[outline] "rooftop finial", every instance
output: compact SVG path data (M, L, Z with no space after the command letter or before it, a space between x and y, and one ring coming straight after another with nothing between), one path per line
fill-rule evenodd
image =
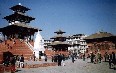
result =
M18 4L21 5L21 3Z

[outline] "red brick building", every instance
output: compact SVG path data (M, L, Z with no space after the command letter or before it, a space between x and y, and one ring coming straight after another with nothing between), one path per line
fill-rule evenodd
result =
M97 51L101 52L101 54L104 54L106 52L110 53L114 51L115 53L116 51L116 36L110 33L106 32L100 32L93 34L85 38L86 42L87 42L88 46L87 52L96 52L94 51L98 52Z

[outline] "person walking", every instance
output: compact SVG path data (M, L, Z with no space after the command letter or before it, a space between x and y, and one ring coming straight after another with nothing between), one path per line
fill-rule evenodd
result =
M83 55L83 61L85 61L85 52Z
M47 55L45 53L45 62L47 62Z
M52 57L52 62L54 62L54 55L52 53L51 59Z
M116 61L116 57L114 52L112 52L112 61L113 67L115 70Z
M99 63L101 63L102 57L101 53L100 55L99 53L99 56L98 60L99 58Z
M95 62L94 61L94 58L95 56L92 52L90 58L91 59L91 63Z
M106 51L104 55L105 62L107 62L108 57L108 53Z
M35 51L33 55L33 60L36 61Z
M16 56L16 60L17 68L21 67L20 66L20 56L18 55Z
M62 54L62 66L65 66L65 56L66 55Z
M23 55L21 55L20 60L20 68L24 68L24 59Z
M111 69L112 58L112 54L109 54L109 68Z
M58 56L58 66L61 66L62 59L62 55L60 53Z
M73 54L71 55L72 59L72 63L74 63L75 59L74 61L74 55Z

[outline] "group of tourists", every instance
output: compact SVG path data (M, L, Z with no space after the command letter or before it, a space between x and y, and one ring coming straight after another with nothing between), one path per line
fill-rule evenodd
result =
M63 62L63 66L65 66L64 60L65 62L65 58L64 54L60 54L62 53L58 54L52 55L51 59L52 57L52 62L57 62L59 67L60 66L61 66Z
M87 61L95 64L100 63L101 63L101 61L103 58L99 52L94 52L96 53L91 52L93 53L88 54L87 59L89 60Z
M116 53L113 52L109 54L106 52L104 55L105 62L109 62L109 67L110 69L113 68L115 69L116 67L115 68L116 64Z
M101 52L93 52L95 53L91 52L89 55L88 53L86 57L85 54L85 52L82 57L82 58L84 62L86 58L88 62L91 63L97 64L102 62L104 59L104 62L108 62L109 63L109 67L110 69L113 68L115 69L116 67L115 68L116 64L116 53L115 52L109 53L105 52L104 56L99 53Z
M36 61L36 57L33 53L33 55L30 55L30 61Z
M109 53L105 52L104 56L100 54L102 53L98 52L93 52L95 53L91 52L92 53L88 54L83 53L82 58L84 62L86 58L87 62L93 63L96 64L101 63L104 58L104 62L108 62L109 64L109 68L115 68L116 64L116 53L115 52ZM75 61L75 59L79 58L80 59L77 55L76 53L72 53L67 56L64 56L66 55L59 53L61 54L56 54L51 56L52 63L53 62L59 63L58 64L58 66L65 66L65 60L67 59L71 59L72 63L76 62ZM16 55L11 57L7 56L6 56L3 62L4 65L7 66L13 65L14 67L15 65L19 68L23 68L24 66L24 59L23 55ZM35 55L32 55L31 58L31 60L33 56L33 61L36 61L35 57L36 59ZM45 55L45 60L47 63L47 56L45 53L44 57Z
M16 66L15 65L18 67L23 68L24 66L24 59L23 55L20 56L18 55L14 56L9 56L5 57L5 60L4 58L3 64L8 67L8 66L12 65Z
M33 55L30 55L30 56L29 60L32 61L38 61L38 58L36 58L35 53L35 51ZM47 58L48 59L46 54L43 54L45 62L47 62ZM41 56L39 54L39 59L41 59Z
M71 59L72 63L76 62L75 61L76 58L77 60L77 54L75 53L71 53L67 56L63 54L59 53L61 54L59 54L52 55L51 59L52 57L52 62L57 62L58 64L58 66L65 66L66 64L65 65L65 60Z
M16 58L16 63L17 67L24 68L24 59L23 55L17 55Z

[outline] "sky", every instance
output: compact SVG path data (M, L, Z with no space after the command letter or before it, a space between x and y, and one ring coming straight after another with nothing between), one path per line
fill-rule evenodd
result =
M4 19L2 18L13 13L9 8L16 5L20 3L24 6L29 8L32 10L29 10L26 14L29 16L33 16L31 17L37 18L33 21L31 21L30 25L34 27L37 27L38 29L42 29L41 34L44 39L49 39L57 34L54 33L54 32L60 29L66 32L64 35L66 35L83 34L90 35L95 33L99 31L102 31L111 33L115 35L116 35L116 0L0 0L0 28L4 27L8 25L8 22Z

